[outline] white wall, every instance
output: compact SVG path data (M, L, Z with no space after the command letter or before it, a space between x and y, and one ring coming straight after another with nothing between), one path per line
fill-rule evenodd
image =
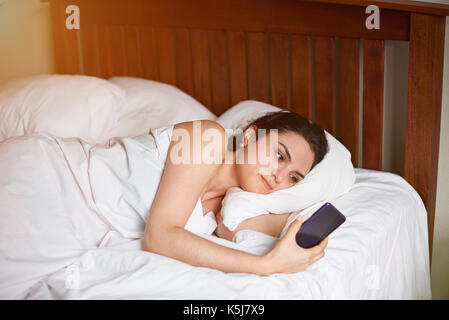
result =
M54 58L49 3L44 3L39 0L0 0L0 83L13 78L43 73L54 73Z
M441 118L440 147L438 175L437 197L435 223L433 253L432 272L431 270L433 299L449 299L449 18L446 18L445 60L444 64L443 87L443 103Z

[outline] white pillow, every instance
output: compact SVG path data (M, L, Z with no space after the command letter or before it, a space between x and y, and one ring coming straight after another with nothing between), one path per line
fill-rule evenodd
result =
M160 82L146 79L129 77L114 77L109 79L110 82L120 87L126 91L126 103L119 113L118 123L111 133L111 136L135 136L147 133L150 128L157 128L186 121L201 120L216 120L216 116L204 106L192 97L174 86Z
M109 131L114 127L117 117L117 110L124 101L125 91L103 79L93 77L76 75L47 75L40 75L12 80L0 86L0 140L15 136L20 136L35 132L45 132L62 137L78 137L92 144L105 142L108 138Z
M341 143L326 131L325 132L329 146L329 150L322 161L315 166L301 181L292 187L266 195L247 192L235 187L228 190L222 202L221 212L224 225L233 231L243 220L263 214L274 213L279 214L301 210L313 205L321 201L331 201L349 191L355 180L355 174L351 159L351 154ZM225 112L216 120L226 129L242 129L253 120L269 112L282 110L281 109L262 102L249 100L241 102Z

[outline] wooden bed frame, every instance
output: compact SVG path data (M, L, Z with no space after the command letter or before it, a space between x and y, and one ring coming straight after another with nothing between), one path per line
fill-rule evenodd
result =
M152 79L174 85L194 97L218 116L241 100L254 99L292 110L314 120L335 136L351 151L355 167L382 170L382 150L385 40L409 41L408 91L404 177L419 193L427 209L430 253L432 248L438 165L445 30L445 16L449 14L449 6L401 0L380 1L332 0L311 1L287 0L42 0L50 3L55 49L57 74L82 74L107 78L114 76L131 76ZM76 4L80 12L80 29L66 29L66 6ZM371 14L365 12L367 5L376 5L380 10L380 29L367 29L365 21ZM362 118L362 135L359 137L359 113ZM360 140L362 159L358 159Z

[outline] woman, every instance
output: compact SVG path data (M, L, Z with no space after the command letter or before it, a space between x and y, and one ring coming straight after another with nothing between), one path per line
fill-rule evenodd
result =
M282 111L268 114L256 120L245 129L238 149L231 148L224 129L218 124L212 121L201 121L201 134L196 133L193 121L176 124L173 128L173 136L180 132L189 137L187 154L192 155L187 163L173 160L180 146L172 139L168 150L165 168L146 224L144 240L144 250L174 258L196 266L208 267L227 272L241 272L265 275L303 271L311 264L324 256L327 239L312 249L302 249L295 243L295 236L301 225L301 221L297 220L291 224L287 232L267 255L259 256L250 254L216 244L183 229L197 201L201 200L204 214L210 211L215 213L218 223L216 235L230 240L236 231L243 229L250 229L276 236L279 235L288 217L288 213L281 215L264 215L246 220L232 233L221 222L220 211L222 199L230 187L239 187L246 191L266 194L290 187L305 177L316 164L321 161L327 151L327 143L324 132L321 128L295 113ZM275 146L276 159L263 164L255 155L261 147L269 148ZM199 141L204 132L216 132L221 139L213 139L208 145ZM260 137L258 129L277 129L277 141L273 141L271 132ZM210 154L213 159L198 156L199 151L203 154ZM173 201L173 193L183 195ZM221 152L208 153L209 150L220 150ZM193 158L195 154L200 160L195 162ZM257 158L254 164L247 160ZM195 145L201 148L194 149Z

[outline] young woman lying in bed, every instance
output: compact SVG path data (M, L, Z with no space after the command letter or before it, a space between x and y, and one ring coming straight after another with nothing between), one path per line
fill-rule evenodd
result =
M181 260L192 265L213 268L226 272L240 272L267 275L280 272L285 273L303 271L310 265L324 256L327 239L312 249L302 249L295 243L295 236L301 225L300 219L293 222L285 234L269 253L259 256L222 246L202 238L184 229L187 221L197 201L201 199L204 214L211 211L215 214L218 225L215 234L230 241L238 230L249 229L279 237L290 213L262 215L245 220L232 232L223 224L220 211L223 198L230 187L238 187L245 191L261 194L267 194L293 186L307 175L317 163L323 159L328 149L328 145L324 129L295 113L282 111L268 114L252 122L243 132L240 143L230 143L223 128L218 123L211 121L201 121L200 133L193 122L185 122L177 124L173 127L172 139L168 150L165 168L146 224L144 240L144 250ZM273 151L274 156L268 161L261 163L259 150ZM211 139L208 143L201 140L205 132L212 132L220 139ZM191 140L179 149L182 139L177 141L175 136L184 136ZM179 150L187 152L189 161L179 161ZM173 202L173 194L182 195ZM207 160L198 154L210 156ZM272 134L269 129L277 129ZM191 148L185 151L185 145ZM222 152L209 152L213 150Z

